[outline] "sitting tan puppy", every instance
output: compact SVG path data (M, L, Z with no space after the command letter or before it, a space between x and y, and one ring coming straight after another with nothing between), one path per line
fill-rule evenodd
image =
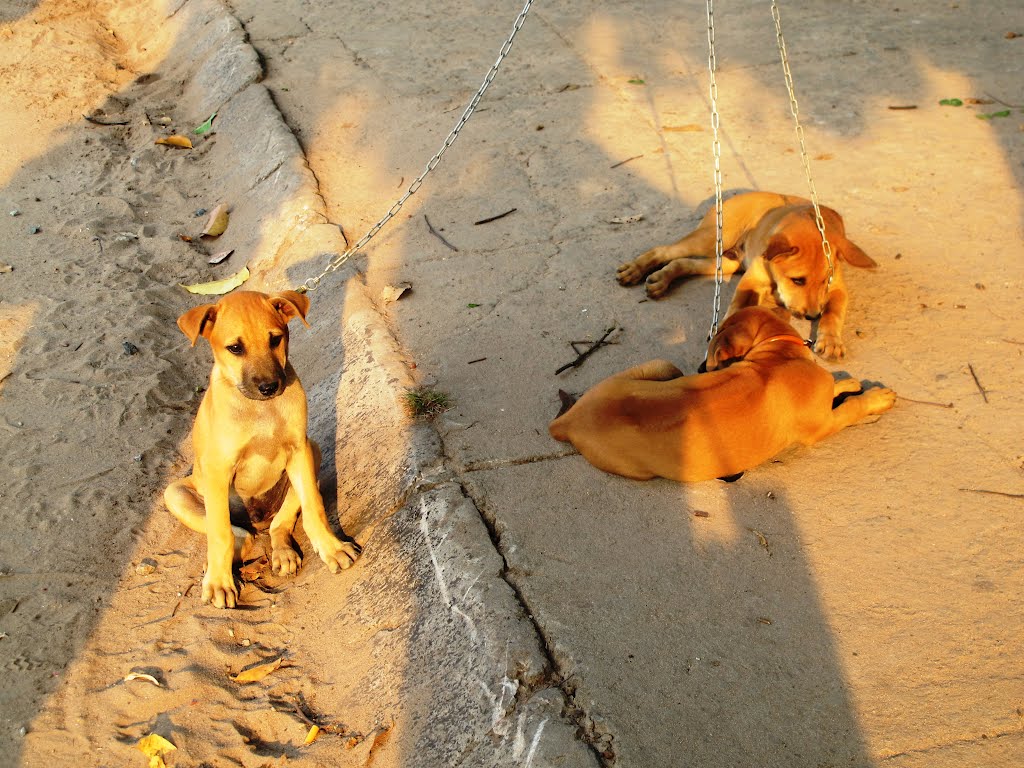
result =
M765 192L753 192L736 195L723 203L723 274L744 271L726 315L746 306L785 307L793 316L818 321L815 351L827 358L838 359L846 355L842 335L848 298L840 262L863 268L877 267L875 262L846 237L843 221L835 210L819 206L833 257L832 279L811 203L803 198ZM635 285L646 277L646 293L653 298L661 297L675 279L686 275L715 275L716 213L712 207L695 230L671 245L657 247L618 268L617 277L622 285Z
M868 416L891 409L896 396L892 389L874 388L852 396L833 408L833 398L842 393L860 391L860 383L850 379L837 381L815 362L813 355L790 325L770 310L756 307L741 309L727 319L709 345L707 373L687 376L666 360L654 360L611 377L595 385L550 425L550 434L558 440L571 442L590 463L605 471L637 479L661 477L682 481L697 481L725 477L755 467L794 443L810 445Z
M304 320L310 302L305 295L288 290L272 296L254 292L232 293L216 303L196 307L178 318L178 325L194 346L199 336L209 339L214 358L209 385L199 407L192 435L195 456L192 475L171 484L163 494L167 508L186 526L207 536L208 554L201 598L219 608L236 606L238 595L231 568L252 536L230 523L229 500L232 491L241 499L256 525L273 515L270 531L273 570L294 575L302 560L292 545L291 534L301 508L304 529L314 549L333 572L349 567L359 554L358 546L338 540L329 525L316 479L321 455L318 446L307 438L307 402L305 393L288 359L288 322L295 318Z

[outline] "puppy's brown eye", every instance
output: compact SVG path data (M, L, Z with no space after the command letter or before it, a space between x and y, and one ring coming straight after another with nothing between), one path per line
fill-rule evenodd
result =
M792 283L797 286L804 286L806 283L806 278L800 277L798 278L792 278Z
M272 335L269 340L269 344L270 348L274 349L278 347L282 343L283 336L279 335Z
M244 347L239 343L229 345L226 347L227 351L234 355L238 356L242 355L244 351Z

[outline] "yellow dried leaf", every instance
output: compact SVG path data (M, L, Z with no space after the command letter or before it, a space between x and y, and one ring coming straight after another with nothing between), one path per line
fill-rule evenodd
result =
M218 281L189 285L180 285L186 290L194 294L207 295L219 295L227 293L241 285L249 278L250 274L247 267L243 267L240 271L229 277Z
M235 682L241 684L245 684L259 681L280 668L284 660L284 657L279 657L273 661L257 665L244 670L234 677L230 678Z
M228 206L222 203L212 211L205 227L201 234L202 236L215 237L223 233L227 228L229 219Z
M192 142L188 137L181 135L173 135L166 137L162 137L156 140L154 144L171 146L180 148L191 149L193 148Z
M176 750L176 746L158 734L151 734L144 737L137 742L136 747L146 755L149 759L149 768L165 768L165 764L163 758L164 753Z
M320 732L320 728L316 725L312 725L304 741L303 746L307 746L314 742L318 737Z
M383 303L387 304L395 302L404 295L407 291L411 290L412 286L410 282L403 282L396 285L386 285L381 291L381 299Z

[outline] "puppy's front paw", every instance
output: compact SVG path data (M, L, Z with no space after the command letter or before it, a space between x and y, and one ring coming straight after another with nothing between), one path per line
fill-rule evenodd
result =
M337 573L341 570L349 568L359 556L361 550L356 543L344 542L331 535L318 542L313 542L313 548L333 573Z
M238 593L233 576L229 568L227 572L215 572L208 568L202 583L202 602L211 603L218 608L235 608L238 600Z
M867 390L861 397L867 398L868 414L880 414L890 409L894 406L897 396L895 392L889 388L880 387Z
M623 263L617 270L617 279L620 284L624 286L636 285L642 281L644 277L644 273L634 261Z
M814 346L814 351L821 356L827 359L834 360L838 360L844 358L846 353L845 346L838 334L826 333L819 333Z
M646 294L650 298L660 298L666 293L671 283L671 279L664 274L665 270L660 270L647 277L645 285Z

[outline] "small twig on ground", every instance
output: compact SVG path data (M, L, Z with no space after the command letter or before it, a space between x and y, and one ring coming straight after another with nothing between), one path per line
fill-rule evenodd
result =
M131 122L127 119L104 119L87 115L83 115L83 118L87 121L94 124L102 126L112 126L127 125Z
M914 403L934 406L938 407L951 409L955 407L953 402L943 403L932 401L919 400L898 395L898 399Z
M489 223L503 218L517 211L517 208L513 208L503 213L479 220L474 222L474 225L481 225Z
M637 155L626 159L616 163L609 167L613 169L639 158L643 157L642 153L641 155Z
M606 345L606 340L610 334L617 329L617 325L614 325L605 331L603 336L586 350L578 354L577 358L573 361L562 366L556 370L555 375L559 374L570 368L575 368L582 364L589 356L602 346Z
M1012 498L1024 498L1024 494L1020 493L1010 493L985 489L959 488L958 490L965 492L969 492L1002 496Z
M576 354L580 354L580 349L577 348L583 345L592 345L595 343L591 340L583 340L579 341L570 341L569 344L573 349ZM605 341L604 346L615 345L619 342L613 341Z
M889 105L887 109L894 110L915 110L918 108L916 104L914 105Z
M1000 104L1000 105L1012 108L1024 108L1024 105L1018 104L1011 104L988 93L984 94L989 98Z
M473 364L485 361L489 358L485 357L482 357L470 361L469 360L467 364Z
M968 368L976 385L982 396L985 403L987 404L989 401L987 396L987 392L981 384L975 371L972 365L969 361L968 364Z
M1005 338L1001 340L1007 343L1017 345L1024 345L1024 341L1021 341L1010 339Z
M424 218L431 234L438 238L441 242L451 250L457 253L459 249L452 244L437 230L434 227L430 222L428 217L424 213Z

